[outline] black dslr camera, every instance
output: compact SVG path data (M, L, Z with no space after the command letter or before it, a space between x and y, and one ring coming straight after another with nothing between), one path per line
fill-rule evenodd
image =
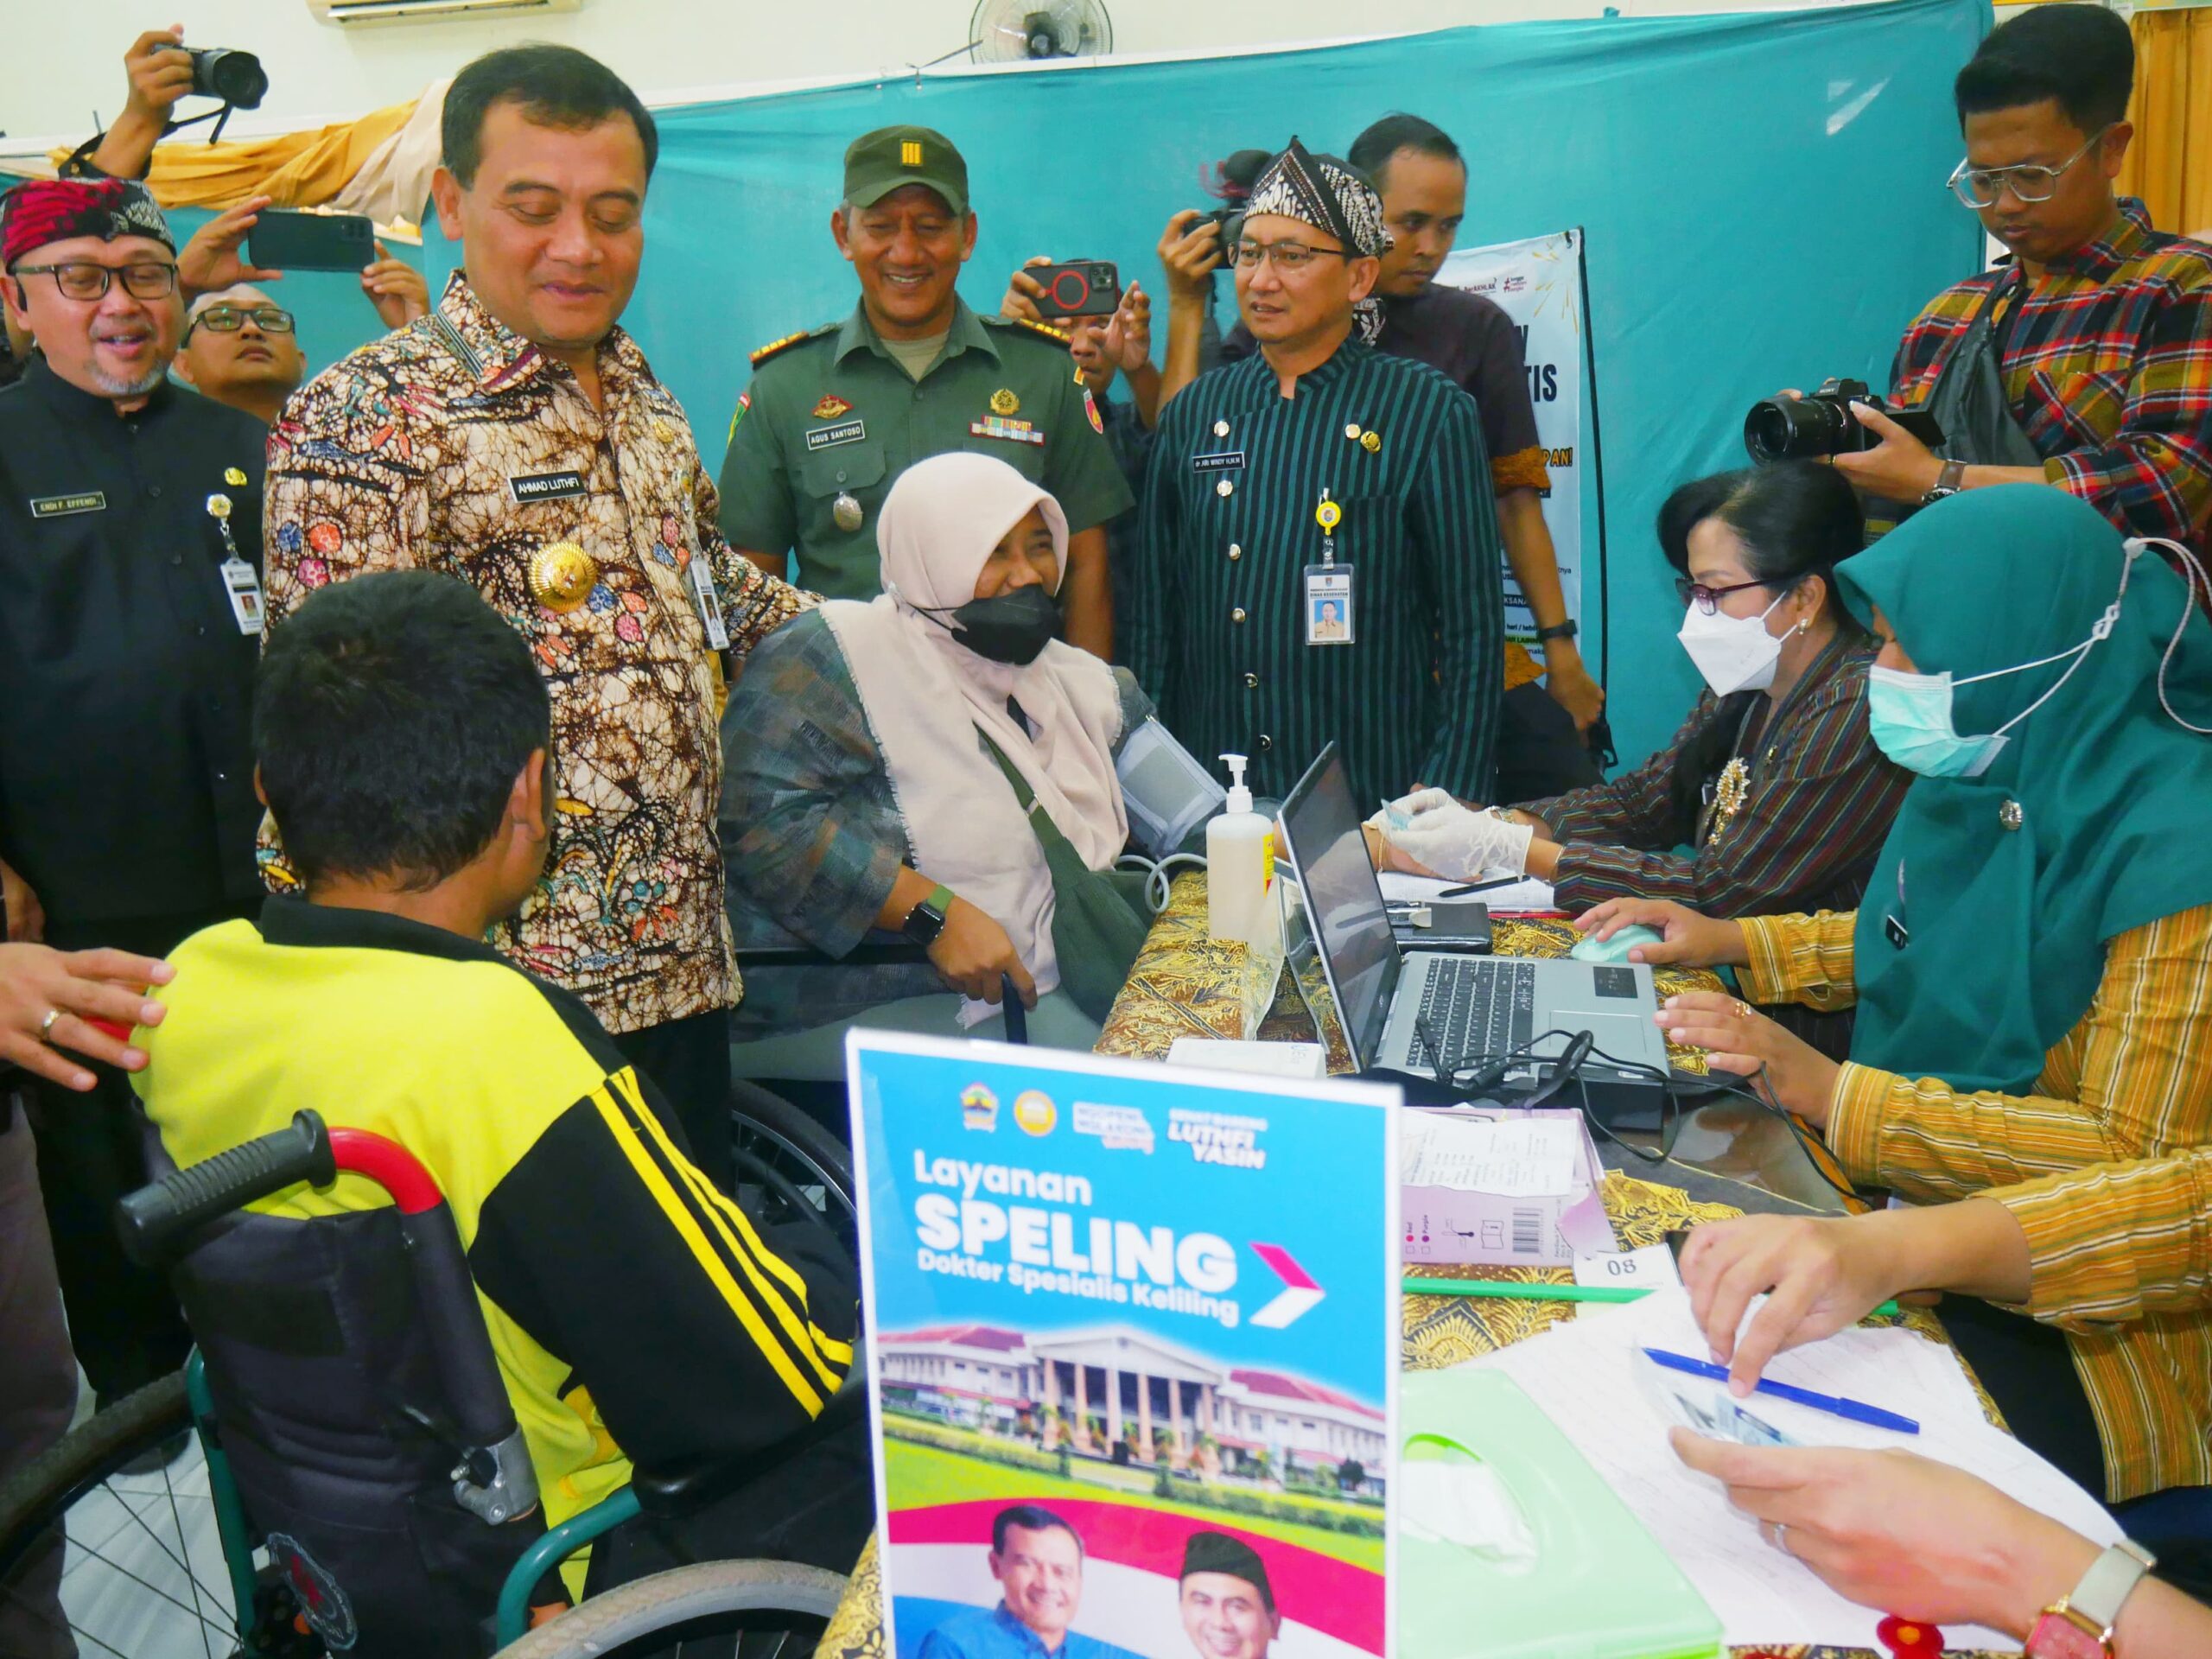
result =
M1772 398L1754 404L1745 420L1745 444L1751 458L1759 462L1821 458L1876 448L1880 441L1851 413L1850 404L1855 401L1886 415L1916 439L1932 448L1944 442L1944 433L1934 416L1925 411L1891 409L1862 381L1830 378L1809 397Z
M187 48L193 67L192 94L218 99L230 107L250 111L259 107L269 88L269 80L257 55L245 51L221 48Z

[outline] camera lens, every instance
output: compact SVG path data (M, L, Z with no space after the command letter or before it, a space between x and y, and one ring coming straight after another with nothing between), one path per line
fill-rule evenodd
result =
M1847 416L1827 400L1816 397L1768 399L1754 405L1745 420L1745 443L1752 459L1763 463L1796 459L1815 459L1841 452L1850 426Z
M251 110L259 106L270 85L257 57L250 53L229 48L201 48L191 50L194 71L193 92L218 99L237 109Z

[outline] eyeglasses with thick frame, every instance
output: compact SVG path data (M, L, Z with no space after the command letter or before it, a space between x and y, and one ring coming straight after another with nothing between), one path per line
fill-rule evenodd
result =
M2056 194L2060 177L2090 152L2112 130L2115 122L2101 129L2067 160L2055 167L2033 162L1978 169L1963 159L1946 182L1958 198L1968 208L1983 209L1996 206L2007 185L2017 200L2031 205L2048 201Z
M1316 257L1325 256L1350 259L1360 257L1356 251L1318 248L1294 240L1264 244L1249 240L1241 240L1231 250L1232 263L1242 268L1256 268L1264 262L1272 262L1280 271L1296 271L1307 268Z
M296 331L296 320L292 313L270 304L238 308L229 305L213 305L200 312L188 322L184 337L188 341L194 329L204 327L215 333L238 332L249 317L264 334L290 334Z
M127 293L142 300L165 298L176 289L179 268L173 263L137 262L123 267L112 267L89 261L15 266L9 274L20 276L34 274L51 275L61 296L79 302L105 298L116 277L120 276Z
M1716 613L1721 599L1736 593L1774 586L1773 582L1754 581L1719 588L1710 587L1687 578L1678 578L1675 584L1678 598L1685 606L1694 604L1702 614L1712 615Z

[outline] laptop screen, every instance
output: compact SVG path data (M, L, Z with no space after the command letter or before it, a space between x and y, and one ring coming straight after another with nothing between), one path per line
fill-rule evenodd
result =
M1401 960L1378 882L1365 850L1361 816L1351 797L1338 747L1332 741L1286 799L1281 818L1304 887L1306 905L1354 1060L1363 1067L1374 1064L1400 974Z

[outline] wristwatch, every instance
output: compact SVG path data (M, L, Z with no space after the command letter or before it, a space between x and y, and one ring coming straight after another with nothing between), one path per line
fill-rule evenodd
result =
M1966 462L1957 460L1947 460L1942 463L1936 483L1922 499L1921 505L1928 505L1961 493Z
M2138 1544L2124 1539L2099 1556L2070 1593L2042 1611L2028 1637L2024 1651L2029 1659L2113 1659L2112 1633L2123 1605L2143 1577L2155 1566L2155 1559Z
M940 883L932 889L929 895L914 906L900 926L900 931L906 938L925 948L933 944L944 929L949 907L954 895L947 887Z
M1541 642L1555 639L1573 639L1579 635L1579 624L1570 618L1563 622L1535 629L1533 637L1535 641Z

